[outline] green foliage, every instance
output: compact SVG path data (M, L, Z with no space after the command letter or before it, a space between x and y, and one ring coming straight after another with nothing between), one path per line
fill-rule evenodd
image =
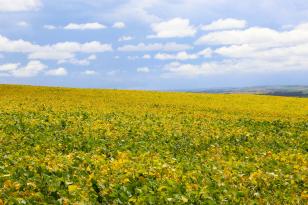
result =
M218 95L129 91L91 90L12 86L2 85L0 91L0 205L5 204L308 204L308 99L245 95Z

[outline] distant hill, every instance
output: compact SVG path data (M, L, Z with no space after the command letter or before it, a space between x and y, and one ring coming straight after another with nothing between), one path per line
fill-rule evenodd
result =
M197 91L197 92L218 93L230 94L241 93L253 94L266 95L279 96L300 97L308 97L308 86L257 86L259 87L254 87L234 88L230 88L210 89L206 89L201 91Z

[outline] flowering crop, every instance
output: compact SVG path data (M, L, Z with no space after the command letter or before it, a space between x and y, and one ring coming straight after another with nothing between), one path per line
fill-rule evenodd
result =
M0 85L0 205L5 204L308 204L308 99L247 95L218 95L183 93L169 93L153 92L55 88Z

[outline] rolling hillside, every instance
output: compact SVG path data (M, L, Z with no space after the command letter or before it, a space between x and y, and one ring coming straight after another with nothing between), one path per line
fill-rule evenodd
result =
M204 92L211 93L236 94L244 93L249 94L269 95L274 96L298 97L308 97L308 86L259 86L261 87L256 87L236 88L231 88L211 89L206 89L201 92Z

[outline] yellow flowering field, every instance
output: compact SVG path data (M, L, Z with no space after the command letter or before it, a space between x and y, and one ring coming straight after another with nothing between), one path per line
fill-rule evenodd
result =
M233 95L130 91L56 88L6 85L0 85L0 205L7 204L308 204L308 99L247 95Z

